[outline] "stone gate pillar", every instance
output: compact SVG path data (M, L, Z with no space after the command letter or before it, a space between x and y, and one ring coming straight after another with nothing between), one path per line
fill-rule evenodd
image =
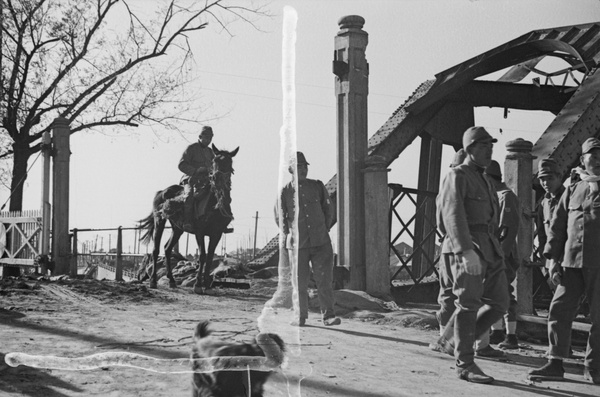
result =
M369 156L366 160L366 167L364 171L365 197L365 242L366 264L366 292L373 296L386 300L392 300L390 293L390 275L389 256L390 248L389 223L390 197L387 174L389 170L385 159L380 156Z
M364 183L362 171L367 153L368 136L367 123L368 66L365 56L365 52L368 41L368 34L362 30L365 20L358 15L344 16L339 21L340 30L335 38L335 49L333 65L337 108L337 164L338 186L337 190L338 248L339 264L350 269L349 289L365 291L366 287L364 202Z
M52 226L52 257L55 264L54 274L68 274L70 269L69 214L69 194L70 140L70 133L69 122L66 118L58 117L52 122L53 168L53 179Z
M518 305L516 310L520 314L533 314L533 297L532 268L528 265L531 259L533 243L533 225L532 210L534 197L532 184L533 166L532 143L520 138L506 143L507 154L504 167L505 184L514 191L518 198L523 211L517 240L521 262L515 282L515 292Z

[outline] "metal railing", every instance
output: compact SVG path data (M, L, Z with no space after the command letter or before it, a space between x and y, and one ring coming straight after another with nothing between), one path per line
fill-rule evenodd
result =
M435 220L435 205L436 193L421 191L391 184L390 186L393 192L392 203L390 210L390 249L394 253L400 264L398 268L391 276L392 285L405 283L410 280L416 285L435 275L436 281L439 277L436 266L439 261L440 248L436 243L442 236L437 228ZM402 238L409 250L401 253L397 247ZM399 213L399 208L402 203L404 212L409 213L408 220ZM413 270L413 262L418 258L420 265L420 271ZM403 270L409 278L401 278ZM422 237L418 239L417 228ZM409 211L412 206L415 211ZM417 222L421 223L420 227Z
M146 255L142 254L129 253L125 254L123 251L123 230L135 230L137 234L139 228L131 227L128 228L118 227L116 228L92 229L80 229L74 228L71 232L71 242L72 246L70 268L70 273L71 277L77 277L80 268L87 268L86 272L90 271L95 266L103 265L114 269L116 281L123 281L123 273L127 272L127 278L135 278L136 271ZM78 241L80 233L87 232L105 232L108 231L117 231L116 248L111 252L90 252L78 253Z

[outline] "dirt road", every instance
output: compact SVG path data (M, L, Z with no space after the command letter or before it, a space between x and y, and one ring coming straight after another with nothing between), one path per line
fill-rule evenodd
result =
M103 352L127 351L167 359L187 358L189 354L194 327L201 320L210 319L218 337L239 341L253 339L258 332L258 320L275 287L275 281L255 283L250 290L218 289L213 296L194 295L188 288L149 290L142 284L70 280L54 282L39 282L32 280L1 280L0 288L0 396L189 396L191 374L163 374L132 368L111 366L93 370L77 371L38 369L24 366L10 367L4 363L4 355L11 352L72 357L80 357ZM455 378L453 358L429 350L427 346L437 333L431 308L403 308L386 311L347 292L337 291L337 298L344 314L341 326L324 327L313 312L306 327L299 330L286 325L292 317L289 310L269 311L261 318L262 326L278 330L290 349L287 368L273 375L266 386L266 396L424 396L479 396L486 394L497 396L599 396L600 388L584 381L582 375L582 351L575 349L576 357L567 363L567 382L532 383L526 380L526 370L544 363L544 346L531 340L523 341L520 349L503 361L479 360L481 367L498 380L492 385L473 385Z

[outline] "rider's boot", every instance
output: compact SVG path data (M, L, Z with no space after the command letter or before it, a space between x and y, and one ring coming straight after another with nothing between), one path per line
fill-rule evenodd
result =
M193 221L194 219L194 200L193 195L189 195L186 199L184 203L183 231L190 233L193 233L194 229Z

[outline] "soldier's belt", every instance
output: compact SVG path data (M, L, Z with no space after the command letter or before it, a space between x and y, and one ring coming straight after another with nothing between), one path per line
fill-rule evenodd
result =
M488 233L494 235L495 231L494 225L490 224L471 224L473 225L469 225L469 230L472 232Z

